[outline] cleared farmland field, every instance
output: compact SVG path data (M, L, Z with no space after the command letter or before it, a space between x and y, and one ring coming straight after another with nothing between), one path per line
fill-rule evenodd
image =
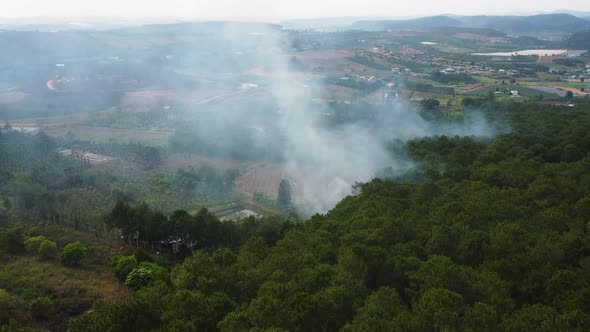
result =
M119 129L104 127L99 127L79 125L75 125L71 126L58 126L48 127L45 131L48 135L56 137L64 137L69 131L78 139L86 141L105 142L112 140L120 142L138 142L158 146L166 146L173 132L161 131L140 130L126 129Z
M175 172L180 169L192 167L197 168L205 166L210 166L220 169L238 169L241 173L240 177L236 180L236 190L251 197L255 194L259 193L274 199L277 197L278 189L281 180L285 179L289 180L292 186L293 194L293 200L300 203L302 196L301 191L297 184L301 174L295 171L287 170L284 164L276 163L246 161L234 160L223 158L210 157L192 154L183 154L176 153L167 155L164 161L164 165L159 168L162 170Z
M282 166L269 164L270 165L253 165L237 180L236 187L241 191L250 194L260 193L272 198L276 198L279 184L281 180L288 177L286 170Z
M244 161L233 160L222 158L204 156L193 154L172 153L167 155L164 161L163 168L168 171L176 171L183 168L194 167L196 168L208 165L221 169L244 169L250 167L254 167L256 163Z

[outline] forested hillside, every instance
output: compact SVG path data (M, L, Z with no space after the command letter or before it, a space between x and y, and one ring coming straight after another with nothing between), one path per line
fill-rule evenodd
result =
M206 6L185 2L137 1L136 5L109 6L108 0L93 5L92 13L115 11L119 18L65 16L65 11L89 13L85 1L53 0L50 6L23 6L23 15L0 11L0 332L249 331L253 332L478 331L590 331L590 51L590 22L572 1L568 14L537 1L537 8L518 1L505 8L514 13L534 8L540 15L493 15L488 5L453 6L435 1L399 7L348 1L335 6L310 6L301 1L273 7L260 1L218 1Z
M422 166L402 181L375 180L362 186L362 194L346 198L330 212L286 228L276 238L254 234L236 250L212 242L170 270L159 273L147 266L142 269L150 277L138 285L131 283L134 294L122 301L98 303L91 312L71 321L70 331L117 331L140 330L180 331L198 330L249 331L533 331L590 330L590 239L589 235L590 203L590 115L585 107L570 109L544 108L534 105L513 105L489 115L510 124L512 132L488 142L465 138L438 137L414 140L407 145L407 153Z
M567 41L567 46L570 47L578 47L578 48L590 50L590 30L583 30L585 31L580 31L573 34Z

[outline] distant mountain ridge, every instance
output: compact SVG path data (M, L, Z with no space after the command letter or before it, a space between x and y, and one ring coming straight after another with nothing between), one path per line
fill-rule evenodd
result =
M569 10L567 10L569 9L561 9L550 12L541 12L536 14L570 14L579 17L583 18L587 18L590 17L590 11Z
M120 32L133 33L150 33L154 34L162 33L166 34L177 33L201 33L217 33L215 34L223 33L223 31L231 29L236 32L238 31L242 33L261 31L265 32L276 31L281 31L283 27L282 25L260 22L219 21L206 21L204 22L188 22L165 24L151 24L140 26L124 28L119 30Z
M475 16L463 16L443 15L433 16L407 20L380 20L370 21L368 20L355 22L351 27L352 29L367 30L429 30L441 27L448 27L490 29L497 30L508 34L525 35L535 35L543 33L572 33L590 28L590 20L585 19L569 14L541 14L543 15L521 16L487 16L483 15Z
M459 20L443 15L433 16L413 19L401 20L363 20L356 22L350 26L354 29L367 30L394 30L398 29L403 30L408 29L414 29L419 30L426 29L430 29L438 27L463 27L462 23Z

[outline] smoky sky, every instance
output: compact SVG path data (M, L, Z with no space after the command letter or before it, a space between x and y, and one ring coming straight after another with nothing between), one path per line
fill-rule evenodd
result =
M129 18L169 18L211 20L217 19L262 20L351 16L397 17L442 14L506 14L510 13L525 14L563 10L590 11L590 2L586 0L573 0L558 2L551 0L525 0L515 1L509 0L479 1L450 0L444 1L435 0L425 1L359 0L350 1L332 0L178 0L53 0L1 0L0 5L0 17L8 18L37 17L82 17L103 16Z

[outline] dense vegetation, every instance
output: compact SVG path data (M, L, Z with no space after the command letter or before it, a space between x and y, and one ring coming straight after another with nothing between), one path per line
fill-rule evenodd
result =
M284 230L290 228L291 223L276 223L277 219L269 218L262 220L250 218L242 223L236 223L232 221L226 221L222 222L206 209L202 209L197 213L191 216L187 211L177 210L168 217L160 212L152 210L148 205L144 204L134 207L119 201L105 218L106 225L119 231L124 242L136 246L140 246L160 251L166 251L169 244L179 245L173 251L183 257L194 249L214 249L221 246L229 248L237 248L254 234L265 234L264 237L270 242L274 242ZM171 238L174 242L168 242Z
M430 79L437 82L444 84L455 84L462 83L469 84L478 83L472 76L465 74L444 74L439 71L435 71L430 75Z
M374 92L376 90L382 87L383 83L379 81L374 81L370 82L363 80L348 79L334 78L325 79L325 83L328 84L336 85L350 88L357 89L366 93Z
M446 87L436 86L428 84L411 81L407 80L409 81L405 81L405 88L412 91L426 92L429 93L447 95L454 95L455 93L454 88L450 87Z
M237 249L226 249L222 243L198 250L167 274L150 274L144 265L144 275L158 275L139 285L133 295L123 301L97 304L94 311L72 321L71 331L175 330L372 331L477 330L523 331L586 330L590 327L588 295L590 275L588 224L590 213L590 137L586 129L590 124L590 113L580 108L565 111L528 105L514 105L505 111L497 111L492 115L510 122L513 132L487 142L466 138L435 137L416 140L408 144L406 152L421 164L420 170L407 175L406 180L399 182L376 180L364 185L360 195L346 198L327 215L313 217L269 241L255 234Z
M573 34L572 35L567 41L567 46L570 47L575 47L581 49L585 49L590 50L590 28L589 30L579 31Z

